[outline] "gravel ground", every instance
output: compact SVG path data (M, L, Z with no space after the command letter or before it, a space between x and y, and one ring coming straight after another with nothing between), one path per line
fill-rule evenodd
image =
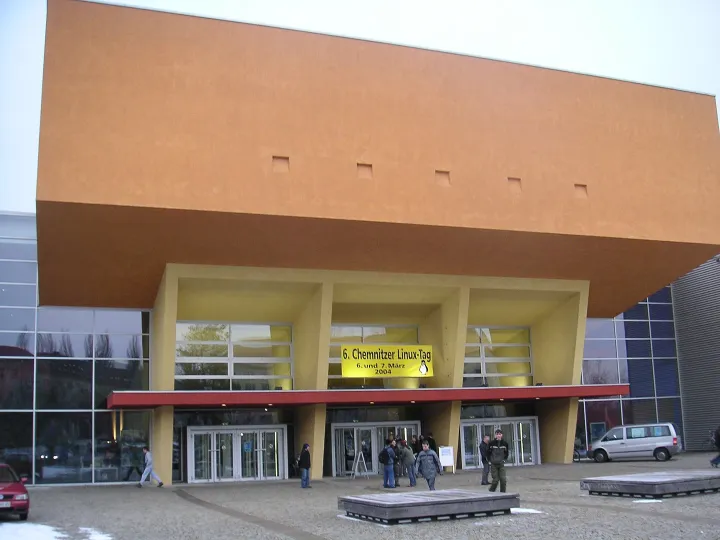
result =
M648 462L554 465L508 469L509 491L520 493L523 511L507 516L392 526L388 527L346 518L337 508L337 497L342 495L382 493L381 479L364 480L329 479L313 483L313 490L300 490L297 482L227 484L210 486L180 485L169 488L145 488L140 490L132 486L56 487L32 488L31 523L52 527L61 540L175 540L209 538L215 540L236 539L351 540L373 538L391 533L394 540L415 539L420 534L439 539L467 539L500 532L505 537L519 539L605 539L698 538L720 540L720 494L714 494L666 499L658 502L639 502L633 499L589 496L578 488L580 480L585 477L680 469L706 469L709 456L692 454L667 463ZM438 478L437 488L468 488L480 490L478 473L459 473ZM0 520L0 540L20 539L15 523ZM402 487L395 493L410 492L410 488ZM420 480L415 490L426 489Z

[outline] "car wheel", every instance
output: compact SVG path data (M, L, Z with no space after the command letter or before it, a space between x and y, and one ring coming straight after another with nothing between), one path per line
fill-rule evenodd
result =
M657 448L654 453L654 456L657 461L665 461L669 460L671 456L667 449L661 448Z
M602 463L608 461L608 456L605 451L601 450L599 450L594 453L594 460L598 463Z
M19 514L19 519L22 521L27 521L28 519L29 513L26 512L26 513Z

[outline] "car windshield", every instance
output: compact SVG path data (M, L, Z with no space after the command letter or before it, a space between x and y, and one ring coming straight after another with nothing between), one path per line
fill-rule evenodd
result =
M18 482L19 480L14 471L8 467L0 467L0 482L5 483L9 483Z

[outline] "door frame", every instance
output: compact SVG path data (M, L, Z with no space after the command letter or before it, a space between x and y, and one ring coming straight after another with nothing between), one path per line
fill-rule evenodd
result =
M371 442L373 449L372 458L372 462L366 465L370 468L369 472L376 474L382 473L378 466L378 455L382 447L378 446L377 428L385 427L416 426L418 435L421 434L421 422L417 420L405 421L365 422L353 422L331 423L330 428L332 452L331 456L332 460L332 477L337 477L336 465L337 461L336 435L335 434L336 429L348 429L353 428L371 430ZM382 443L384 447L384 441Z
M460 440L461 446L460 450L462 470L474 470L481 469L483 466L465 466L465 449L466 445L463 433L463 426L470 425L505 424L512 424L513 428L513 441L515 446L514 450L515 462L507 466L527 466L538 465L542 464L541 455L540 438L538 416L519 416L517 417L485 418L467 419L460 420ZM518 444L517 440L518 436L518 424L521 422L529 422L534 422L534 434L532 443L537 450L535 462L531 464L522 464L518 463Z
M288 478L287 447L287 425L256 425L202 426L187 426L187 453L186 460L188 483L207 483L212 484L216 483L283 480ZM251 478L242 478L240 474L241 452L240 433L256 432L259 445L264 431L276 431L280 433L281 439L278 450L279 469L280 473L279 477L265 478L262 472L262 465L258 458L258 476ZM213 479L217 474L212 462L216 459L217 449L213 451L211 462L211 479L194 479L194 460L195 454L194 435L211 433L211 448L216 445L216 434L221 433L233 433L233 478Z

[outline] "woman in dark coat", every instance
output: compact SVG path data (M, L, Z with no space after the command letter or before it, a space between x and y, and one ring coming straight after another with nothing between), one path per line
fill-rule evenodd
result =
M298 465L301 475L301 488L309 488L313 487L309 485L310 479L309 473L310 473L311 464L310 451L309 453L310 445L307 443L305 443L300 454Z

